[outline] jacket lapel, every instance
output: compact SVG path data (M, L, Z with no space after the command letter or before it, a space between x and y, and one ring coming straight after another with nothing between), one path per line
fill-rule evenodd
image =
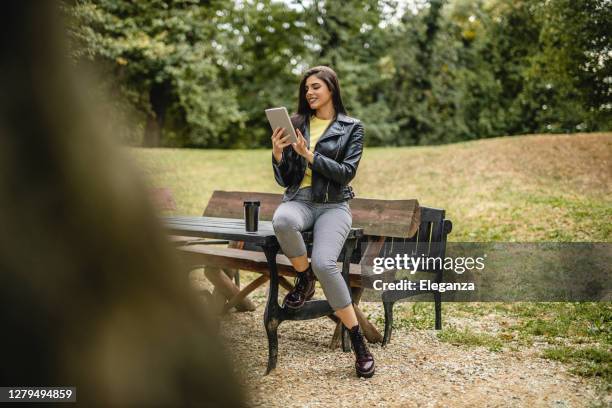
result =
M337 116L333 121L327 128L324 132L319 139L319 142L326 139L336 136L341 135L344 133L344 127L339 121Z
M346 120L345 114L339 113L333 121L327 128L319 139L318 142L335 136L343 135L345 131L344 126L341 122ZM310 149L310 117L306 122L304 126L304 136L307 142L307 147L308 145Z
M335 121L330 124L330 125L324 133L319 140L320 141L336 136L341 135L344 133L344 127L341 123L336 120Z

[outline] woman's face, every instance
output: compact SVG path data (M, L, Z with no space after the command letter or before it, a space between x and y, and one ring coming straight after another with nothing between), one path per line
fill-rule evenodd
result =
M324 81L318 78L314 75L307 78L305 85L306 95L306 99L311 109L318 109L323 106L324 106L332 101L332 94Z

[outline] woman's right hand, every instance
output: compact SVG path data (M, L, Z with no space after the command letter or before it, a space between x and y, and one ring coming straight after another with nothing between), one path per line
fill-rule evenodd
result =
M282 157L282 152L285 147L290 145L289 138L289 134L283 136L285 128L276 128L273 133L271 138L273 147L273 154L275 159L277 163L281 161Z

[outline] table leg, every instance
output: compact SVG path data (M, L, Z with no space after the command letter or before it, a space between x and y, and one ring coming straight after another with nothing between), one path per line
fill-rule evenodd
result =
M260 286L264 283L269 279L267 275L262 275L250 283L224 305L222 313L226 313L233 307L237 305L245 299L249 294Z
M342 271L342 274L345 280L348 289L351 291L351 288L349 278L350 262L353 252L356 247L357 241L355 238L350 238L345 241L343 252L344 252ZM346 327L342 323L341 334L342 344L342 348L344 352L351 352L351 347L350 342L349 333Z
M278 339L277 330L280 323L280 307L278 303L278 292L279 280L276 261L276 256L278 252L279 248L278 244L270 244L263 247L267 261L270 274L270 282L269 286L268 297L264 314L264 324L268 340L269 353L267 369L265 375L269 374L276 366L278 353Z
M435 330L442 330L442 309L441 311L442 303L442 296L440 291L434 291L435 318ZM436 272L436 282L441 283L443 278L441 269Z
M389 343L391 337L393 324L393 310L394 302L389 302L383 301L385 318L385 325L384 336L382 344L383 347Z
M225 300L231 301L234 298L239 295L241 291L234 283L230 277L220 268L209 266L205 266L204 271L205 275L215 288L215 292L222 294L222 300L216 311L223 311L224 309ZM256 306L250 299L243 297L235 304L240 311L251 311L255 310Z

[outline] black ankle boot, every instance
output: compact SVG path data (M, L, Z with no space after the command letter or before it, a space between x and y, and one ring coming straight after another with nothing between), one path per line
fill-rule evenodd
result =
M356 358L355 366L357 375L359 377L371 378L374 375L375 369L374 359L372 355L369 351L366 345L365 340L361 332L358 324L349 330L350 338Z
M285 296L284 303L287 307L294 309L302 307L304 302L312 298L315 291L315 276L310 265L306 271L297 273L297 276L294 284L294 288Z

